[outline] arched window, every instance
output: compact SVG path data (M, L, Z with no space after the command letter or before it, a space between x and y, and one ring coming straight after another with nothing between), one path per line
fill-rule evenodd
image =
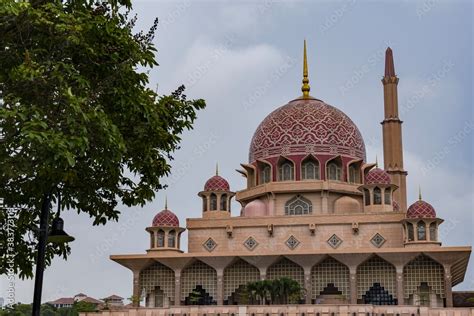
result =
M414 241L414 228L412 223L407 223L408 237L408 241Z
M370 205L370 191L368 189L364 189L364 195L365 201L365 205Z
M164 244L165 234L163 230L159 230L157 233L157 247L164 247Z
M279 181L289 181L294 180L294 168L293 164L289 161L284 161L279 167Z
M210 210L213 211L217 210L217 198L216 194L212 193L210 196Z
M227 210L227 196L226 194L222 194L220 200L220 210Z
M349 168L349 182L352 183L359 183L359 179L358 172L354 165L351 165Z
M293 198L286 202L285 209L285 215L300 215L311 214L312 212L312 202L307 199L299 195L297 195L297 196Z
M384 197L384 204L389 205L391 205L391 188L385 188Z
M301 178L304 180L320 179L319 166L319 162L311 158L307 158L309 159L304 160L302 164L301 174Z
M424 222L423 221L419 221L417 224L417 230L418 240L426 240L426 226Z
M260 168L260 184L262 184L267 183L271 181L271 168L269 165L265 164Z
M175 248L176 246L175 247L176 236L176 232L173 230L171 230L168 234L168 247L171 248Z
M373 191L374 197L374 204L380 204L378 205L382 204L381 189L377 187L375 187Z
M437 236L437 226L436 222L432 222L429 227L430 231L430 241L437 241L438 237Z
M203 196L202 199L203 197L203 212L206 212L207 210L207 197Z
M327 179L330 180L335 180L340 181L341 179L341 167L335 162L330 162L327 166Z

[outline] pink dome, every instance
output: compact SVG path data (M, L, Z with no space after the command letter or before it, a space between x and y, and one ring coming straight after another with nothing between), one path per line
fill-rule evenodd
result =
M152 225L154 227L179 227L179 221L178 217L171 211L166 209L164 210L163 210L154 216L153 220Z
M249 152L249 160L251 164L259 159L300 154L304 155L313 154L339 155L355 159L365 159L365 145L360 132L357 127L348 116L338 109L318 99L296 99L270 113L257 128L252 139Z
M218 175L216 175L212 177L205 183L204 190L207 191L230 191L230 187L228 182L225 179Z
M259 199L257 199L252 201L246 205L243 212L243 216L248 217L253 217L266 216L267 214L267 208L264 202Z
M407 218L436 218L436 212L432 205L420 199L414 203L408 208L407 213Z
M389 174L385 171L379 168L375 168L371 170L370 170L365 177L365 184L391 184L391 180Z

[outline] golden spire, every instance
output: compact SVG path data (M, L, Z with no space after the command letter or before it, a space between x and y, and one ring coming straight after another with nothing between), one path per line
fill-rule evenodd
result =
M218 164L216 161L216 176L220 175L217 173L219 173L218 170L219 172L218 168Z
M168 210L167 195L165 195L165 210Z
M422 200L421 185L419 185L419 200L421 201Z
M378 158L376 154L376 158L375 163L377 169L378 167Z
M301 89L303 93L303 99L306 99L310 97L309 94L310 90L308 74L307 56L306 47L306 40L304 40L304 51L303 70L303 74L302 87Z

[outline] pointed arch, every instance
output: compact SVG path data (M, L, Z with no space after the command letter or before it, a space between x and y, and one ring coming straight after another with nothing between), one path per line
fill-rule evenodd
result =
M215 193L211 193L210 196L210 210L212 211L216 211L217 209L217 195Z
M379 187L375 187L373 190L373 204L376 205L381 205L382 203L382 193L380 188Z
M376 255L374 255L357 267L357 286L358 284L357 294L358 300L364 303L379 305L393 305L390 303L396 303L396 270L394 266L388 262ZM378 293L383 294L377 298L373 296ZM379 300L380 297L384 298L383 300Z
M296 196L287 201L285 205L285 215L303 215L312 214L312 202L308 199L307 199L300 195L296 195Z
M426 236L426 223L423 221L421 220L417 222L417 240L420 241L424 241L427 239Z
M313 266L311 270L312 298L314 300L328 288L336 289L342 295L347 299L350 295L349 288L349 279L350 275L349 268L345 265L333 258L328 256L321 262Z
M235 292L242 286L246 285L250 282L254 282L260 280L260 273L258 269L254 266L240 258L238 258L235 262L228 266L224 271L224 301L228 304L235 304L241 302L235 301L236 298L232 297Z
M363 161L360 159L356 160L353 160L348 163L347 172L347 182L350 183L355 183L359 184L362 183L362 176L361 178L362 173L361 170Z
M263 184L271 182L273 177L272 176L273 172L271 164L265 161L259 160L257 161L258 177L258 185Z
M157 233L157 247L160 248L164 247L165 245L165 234L164 230L160 229L159 229Z
M267 270L267 279L273 280L285 277L292 279L298 282L303 289L304 287L304 271L302 267L294 262L285 257L283 257L270 266Z
M158 262L154 262L154 263L141 271L139 275L139 282L141 289L145 289L146 297L150 297L156 291L156 287L160 288L164 295L164 299L168 301L170 306L174 304L175 282L175 278L174 271L168 267ZM148 307L156 307L154 306L147 306ZM150 304L151 302L149 299L148 301Z
M326 180L337 181L342 181L342 160L341 156L336 156L326 162Z
M281 156L280 157L277 164L278 166L278 181L294 181L295 179L295 163L291 160L285 157Z
M227 201L228 197L227 194L222 194L220 198L220 210L222 211L226 211L227 209Z
M204 305L209 305L216 304L217 294L217 272L210 266L199 260L196 260L183 269L181 273L181 299L184 304L189 304L189 298L195 293L202 296Z
M421 254L406 265L403 270L404 286L404 295L408 302L418 306L423 301L427 299L422 297L425 293L420 293L422 289L427 290L428 298L428 302L432 303L437 302L435 305L442 305L442 299L445 298L445 291L444 270L442 265L431 258L423 254Z
M320 178L320 165L319 161L316 157L312 155L307 155L301 162L301 180L319 180Z

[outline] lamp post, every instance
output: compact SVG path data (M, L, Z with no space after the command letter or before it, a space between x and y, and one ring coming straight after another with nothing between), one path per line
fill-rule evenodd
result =
M63 227L64 221L59 217L60 209L60 195L58 195L58 212L55 219L53 221L52 229L49 235L48 230L49 212L51 205L51 193L48 193L43 196L43 200L41 209L37 256L36 261L36 268L34 292L32 312L32 316L40 316L41 301L43 280L43 274L45 266L45 260L46 244L47 242L62 243L73 241L74 237L68 235L64 232Z

